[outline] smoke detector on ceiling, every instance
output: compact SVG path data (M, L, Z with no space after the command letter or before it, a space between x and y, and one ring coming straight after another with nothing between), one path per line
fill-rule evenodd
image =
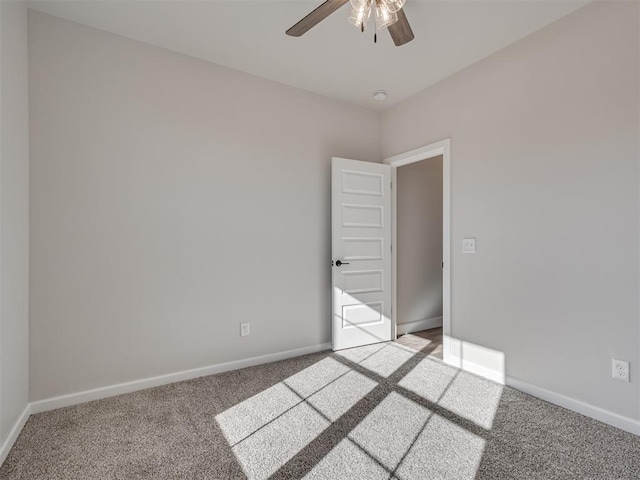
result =
M387 99L387 92L384 90L378 90L373 93L373 98L377 101L383 101Z

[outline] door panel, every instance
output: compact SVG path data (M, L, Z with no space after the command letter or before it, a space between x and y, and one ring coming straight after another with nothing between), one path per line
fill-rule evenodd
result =
M391 204L390 167L386 165L338 158L332 160L332 259L333 310L332 333L334 350L392 340L391 307Z

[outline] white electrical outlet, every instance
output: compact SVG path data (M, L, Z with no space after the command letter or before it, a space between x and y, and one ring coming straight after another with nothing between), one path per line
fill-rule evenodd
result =
M622 381L629 382L629 362L624 361L615 359L612 359L612 377Z
M462 242L462 249L463 253L475 253L477 252L476 247L476 239L474 238L464 238Z
M245 322L240 324L240 336L249 336L250 334L250 324L249 322Z

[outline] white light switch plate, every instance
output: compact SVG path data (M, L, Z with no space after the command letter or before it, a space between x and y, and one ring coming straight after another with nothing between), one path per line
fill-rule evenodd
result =
M462 242L462 252L465 253L475 253L477 252L476 247L476 239L474 238L464 238Z

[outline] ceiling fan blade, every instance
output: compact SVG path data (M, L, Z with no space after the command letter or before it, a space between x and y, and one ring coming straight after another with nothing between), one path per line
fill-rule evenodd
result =
M302 35L327 17L348 2L350 0L326 0L326 1L285 32L287 35L297 37Z
M411 41L415 38L406 16L403 9L400 9L397 13L398 21L388 27L389 32L396 46L400 46L405 44Z

